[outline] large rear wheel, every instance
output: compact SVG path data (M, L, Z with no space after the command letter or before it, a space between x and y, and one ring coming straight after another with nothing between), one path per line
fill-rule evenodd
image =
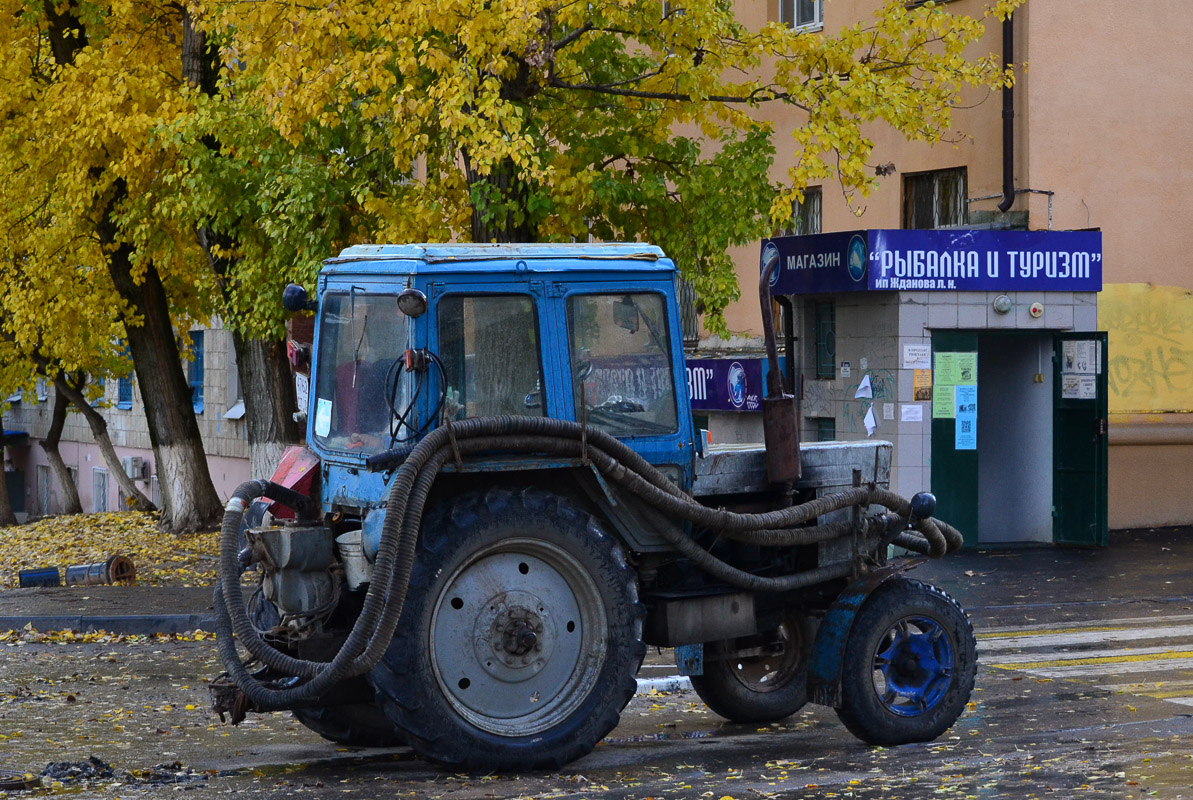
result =
M563 498L536 490L495 489L460 496L431 511L425 518L401 623L383 661L369 674L382 706L420 754L442 763L482 771L557 767L587 753L618 723L619 713L635 692L635 675L645 652L635 576L618 544L590 516Z
M882 585L866 600L851 627L842 665L842 704L836 712L852 734L873 745L892 745L933 740L950 727L964 710L973 688L976 671L976 643L971 625L964 611L948 594L933 586L904 578L895 578Z

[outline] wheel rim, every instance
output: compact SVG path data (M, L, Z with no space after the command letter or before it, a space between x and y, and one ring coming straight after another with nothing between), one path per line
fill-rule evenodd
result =
M895 622L880 639L873 658L873 680L875 690L883 706L889 711L900 716L916 716L929 712L945 695L950 685L955 658L953 643L945 628L937 620L923 616L910 616Z
M786 619L776 631L776 637L782 646L782 650L776 653L737 659L730 659L731 672L738 682L751 691L762 693L774 691L785 688L798 673L801 667L803 645L801 629L797 621Z
M450 576L435 601L429 642L432 667L442 693L457 713L477 727L498 735L525 736L549 729L574 712L587 697L607 656L606 619L601 593L591 575L571 554L557 545L538 539L507 539L475 553Z

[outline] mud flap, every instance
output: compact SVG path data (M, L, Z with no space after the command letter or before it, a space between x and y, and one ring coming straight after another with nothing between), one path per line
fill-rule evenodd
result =
M912 558L890 563L863 576L846 587L826 613L819 625L808 670L808 701L836 708L841 704L841 668L846 646L855 617L868 596L884 582L925 562L924 558Z

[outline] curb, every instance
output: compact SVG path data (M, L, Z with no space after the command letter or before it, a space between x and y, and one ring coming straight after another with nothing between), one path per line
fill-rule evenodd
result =
M24 629L27 625L40 632L70 630L82 632L101 631L116 634L134 635L171 634L200 630L214 630L214 615L206 614L175 614L154 616L147 615L75 616L0 616L0 631Z
M647 694L651 691L662 692L688 691L693 689L689 676L675 675L662 678L638 678L636 694Z

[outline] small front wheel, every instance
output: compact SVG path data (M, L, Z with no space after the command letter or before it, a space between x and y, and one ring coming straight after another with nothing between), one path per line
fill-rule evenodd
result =
M948 594L933 586L902 577L886 582L867 599L852 625L842 664L842 705L836 709L841 720L854 735L872 745L893 745L933 740L950 727L964 710L974 685L976 670L976 643L971 625L964 611Z

